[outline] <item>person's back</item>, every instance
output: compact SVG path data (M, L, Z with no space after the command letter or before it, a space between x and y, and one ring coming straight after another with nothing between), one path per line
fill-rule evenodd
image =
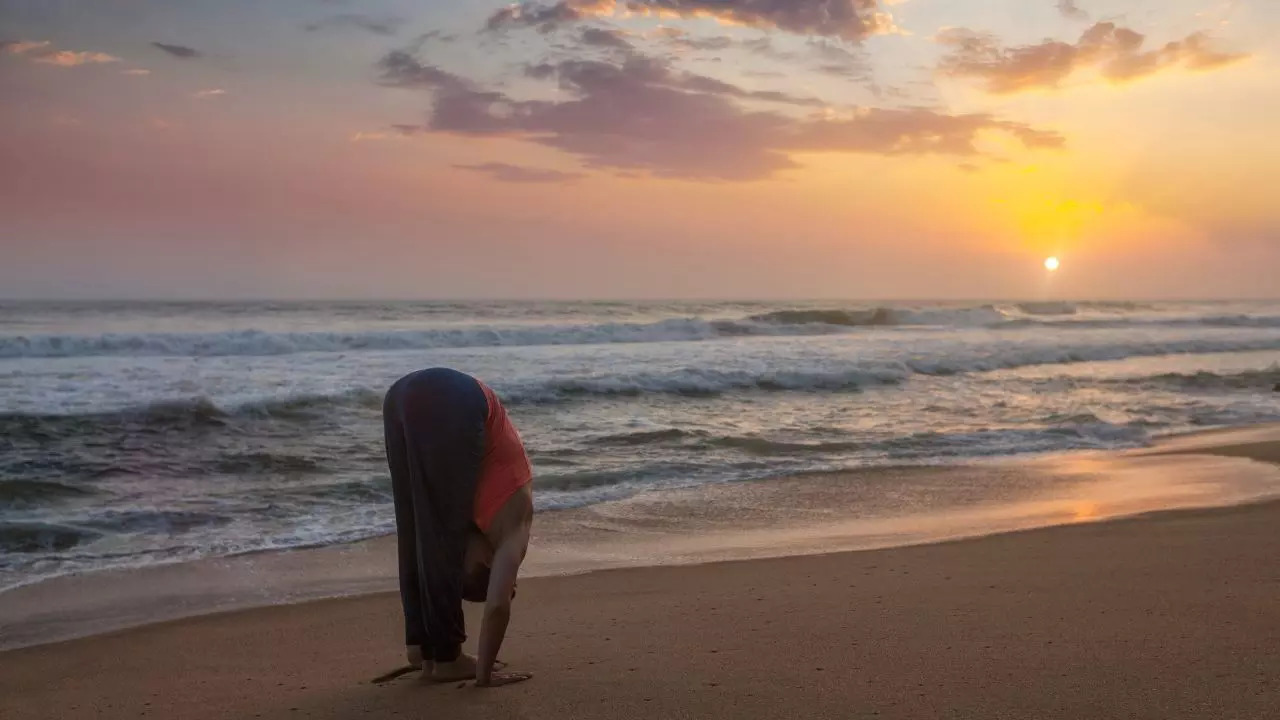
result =
M473 518L480 531L487 533L495 515L505 502L514 494L531 483L532 479L531 465L522 441L500 400L492 389L481 381L476 380L486 397L487 405L487 415L485 425L485 449L476 490Z

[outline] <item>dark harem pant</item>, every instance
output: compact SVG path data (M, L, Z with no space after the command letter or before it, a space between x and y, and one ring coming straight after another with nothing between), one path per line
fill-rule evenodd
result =
M483 450L488 400L475 378L454 370L435 368L412 373L398 380L387 392L383 407L385 442L393 489L397 533L400 588L405 621L405 645L421 645L424 655L442 663L457 659L466 636L462 609L463 565Z

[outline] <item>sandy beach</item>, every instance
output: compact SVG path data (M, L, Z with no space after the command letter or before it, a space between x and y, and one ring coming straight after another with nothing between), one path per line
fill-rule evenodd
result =
M504 718L622 717L1145 718L1273 718L1280 707L1280 532L1280 502L1262 502L1233 507L1174 511L911 547L669 567L623 569L524 580L504 660L536 675L529 683L494 690L428 685L412 674L378 686L370 680L400 664L398 600L389 592L209 615L0 653L0 690L6 718L93 717L227 718L467 717ZM1160 452L1215 453L1276 461L1273 429L1174 440Z

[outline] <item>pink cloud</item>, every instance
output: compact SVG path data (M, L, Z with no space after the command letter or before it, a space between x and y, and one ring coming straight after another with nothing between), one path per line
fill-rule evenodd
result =
M11 41L0 45L6 51L10 54L17 55L22 55L34 50L40 50L51 46L50 41Z
M1096 69L1105 80L1115 83L1137 80L1177 66L1195 70L1215 69L1246 59L1249 54L1221 52L1211 49L1206 34L1195 33L1157 48L1144 51L1146 36L1110 22L1098 22L1085 31L1076 43L1049 40L1036 44L1003 48L994 36L960 28L943 30L936 41L952 49L939 66L940 73L951 77L981 80L988 93L1007 94L1036 89L1054 89L1079 70Z
M879 0L561 0L553 4L519 3L498 10L488 19L487 29L498 30L508 27L533 27L545 32L591 17L606 16L619 11L635 15L688 18L707 17L725 24L749 26L798 34L836 37L855 42L874 35L892 32L894 28L890 15L880 10Z
M27 57L33 62L61 67L72 67L89 64L99 64L119 62L120 58L102 52L84 51L54 50L51 41L14 41L0 45L9 54Z
M97 64L119 62L120 58L99 52L90 52L84 51L80 52L63 50L39 55L33 58L35 63L49 64L61 67L73 67L88 64Z
M402 137L401 133L392 133L377 131L357 131L350 136L350 141L354 143L385 140Z

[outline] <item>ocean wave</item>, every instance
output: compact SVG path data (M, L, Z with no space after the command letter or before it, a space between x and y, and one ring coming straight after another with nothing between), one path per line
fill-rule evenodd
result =
M89 529L60 524L33 522L2 522L0 526L0 554L31 554L45 552L61 552L101 537L102 533Z
M591 445L612 446L634 446L665 443L683 440L701 434L694 431L688 431L675 428L665 428L667 429L648 430L625 433L620 433L592 438L588 441Z
M1233 315L1218 315L1199 318L1190 323L1199 325L1225 327L1264 328L1280 328L1280 315L1261 315L1235 314Z
M884 306L860 309L813 309L783 310L750 316L747 321L775 326L818 326L841 327L909 326L913 325L926 326L976 327L1001 323L1009 318L1005 313L991 304L969 307L943 308L913 308Z
M1189 373L1165 373L1133 378L1125 378L1107 381L1110 384L1149 386L1161 386L1187 390L1233 390L1252 389L1263 392L1270 392L1280 387L1280 365L1274 365L1268 369L1223 373L1204 371Z
M1052 313L1029 313L1024 316L1011 316L1002 322L991 326L996 329L1017 329L1031 327L1042 327L1060 330L1083 329L1164 328L1252 328L1259 329L1280 328L1280 315L1252 315L1246 314L1195 316L1100 317L1047 318Z
M14 478L10 479L0 479L0 509L23 505L42 505L52 501L89 495L91 491L74 486L52 481Z
M527 326L478 326L408 330L351 332L300 332L278 333L249 330L214 333L172 333L77 335L41 335L0 337L0 358L111 356L167 356L190 357L286 355L300 353L326 353L484 347L570 345L691 341L755 334L784 334L786 329L757 327L732 321L713 321L696 318L678 318L649 323L621 323ZM797 334L813 331L796 329Z
M1078 313L1078 306L1072 303L1062 302L1026 302L1020 303L1015 306L1018 311L1030 315L1046 315L1050 316L1069 315L1074 315Z
M671 428L616 434L589 439L588 444L600 446L634 446L685 443L693 446L739 450L749 455L766 456L819 453L845 452L862 448L860 443L838 441L816 442L794 442L774 440L755 436L731 436L713 437L709 432L702 430L685 430Z
M575 473L543 473L534 477L534 487L536 492L552 491L563 492L588 491L592 489L615 487L638 479L635 471L601 470L582 470Z
M1018 312L1029 315L1074 315L1087 311L1091 311L1111 313L1126 313L1157 310L1157 306L1146 303L1127 301L1028 301L1017 303L1012 307Z
M216 472L222 474L262 474L267 473L288 475L311 474L324 472L326 466L314 459L293 454L261 452L230 454L217 459L211 468Z
M754 456L789 456L810 454L837 453L855 451L866 447L865 443L844 441L810 442L783 441L751 436L742 437L736 436L728 436L711 440L708 444L715 447L735 449Z
M479 326L407 330L352 332L300 332L278 333L249 330L208 333L170 333L75 335L15 335L0 337L0 358L38 358L107 356L156 357L276 356L303 353L330 353L490 347L510 347L687 342L751 336L793 336L835 334L856 326L930 324L927 316L882 308L865 311L790 311L737 319L673 318L652 322L557 325ZM794 315L793 321L782 321L789 312Z
M211 333L154 333L82 335L0 335L0 358L47 358L104 356L163 357L275 356L302 353L332 353L486 347L547 346L700 341L749 336L802 336L846 333L861 329L895 327L1007 328L1049 325L1058 328L1108 328L1132 326L1280 328L1280 316L1262 314L1149 316L1127 317L1115 312L1128 312L1127 306L1113 307L1101 303L1029 302L1003 307L987 304L963 307L929 307L893 306L784 309L732 319L672 318L651 322L620 322L585 324L441 327L429 329L340 332L268 332L252 329ZM1081 308L1110 313L1104 317L1078 317Z
M824 309L784 310L755 315L747 319L751 321L776 325L821 325L855 327L885 325L894 324L891 311L887 308L873 308L864 310Z
M353 503L388 503L392 502L391 484L389 478L382 482L367 480L354 480L318 485L312 485L298 489L297 494L311 495L322 498L330 502L346 504ZM379 461L386 462L381 457Z
M1045 365L1121 360L1127 358L1234 352L1247 352L1280 349L1280 335L1249 338L1197 338L1167 341L1153 340L1133 340L1122 342L1088 344L1073 346L1067 343L1046 346L994 345L982 348L942 353L932 357L912 357L902 361L902 366L914 374L935 375L951 375Z
M964 432L921 432L880 442L867 448L895 460L922 460L944 458L999 456L1084 449L1099 449L1143 446L1150 442L1150 434L1141 424L1115 424L1083 416L1070 423L1066 418L1047 427L1013 428L993 428Z
M168 535L182 534L195 529L232 523L232 518L226 515L207 512L166 509L133 509L102 511L94 514L94 516L76 523L77 528L116 533L154 533Z
M515 406L569 401L599 397L636 397L648 395L714 397L733 392L831 391L848 392L901 384L917 375L944 376L1045 365L1118 360L1129 358L1189 354L1280 350L1280 336L1248 339L1194 339L1175 341L1104 343L1090 345L986 346L858 364L853 367L817 370L792 369L726 370L693 367L661 372L556 377L525 381L493 383L504 403ZM0 435L38 440L104 427L134 431L150 428L160 432L188 426L215 426L252 418L305 421L325 417L334 410L380 412L385 389L355 387L333 393L286 395L225 404L203 395L108 411L82 414L53 414L0 413ZM1118 382L1161 382L1206 387L1266 387L1280 381L1274 369L1217 377L1210 373L1127 379ZM293 467L301 473L314 469L309 460Z
M714 397L727 392L750 390L769 392L818 390L853 391L872 386L897 384L907 379L909 373L898 365L877 368L857 368L834 371L790 371L786 370L728 371L694 368L687 368L672 372L623 374L598 377L560 378L501 387L500 395L506 404L532 404L567 400L582 396L621 396L626 397L655 394L694 397Z
M354 388L331 394L304 394L260 399L222 406L206 395L161 401L109 411L74 414L50 413L0 413L0 435L39 439L97 428L108 428L136 431L152 427L163 431L182 427L221 426L239 418L307 419L340 408L380 409L384 393L369 388ZM225 470L232 473L243 467L266 464L306 471L316 469L312 461L300 458L286 458L245 455L228 458ZM99 470L100 474L111 474L116 469L108 467Z

